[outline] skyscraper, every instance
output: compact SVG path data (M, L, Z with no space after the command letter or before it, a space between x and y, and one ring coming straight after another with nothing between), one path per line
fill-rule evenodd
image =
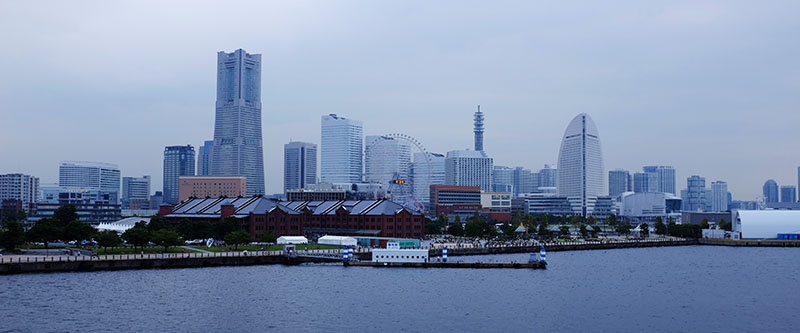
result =
M618 196L623 193L629 191L630 186L629 181L631 176L629 171L621 169L617 169L609 171L609 196L614 197Z
M119 166L113 164L92 162L68 161L61 161L59 168L59 186L71 188L96 189L101 191L108 192L113 203L119 203L119 197L121 178Z
M775 180L770 179L765 182L762 189L763 190L764 202L766 203L774 203L779 202L779 187Z
M796 187L792 185L787 185L783 186L780 186L781 198L780 198L782 203L793 203L797 201L796 194Z
M537 187L550 187L555 188L557 185L557 169L546 163L543 168L539 170L538 175L538 183Z
M458 150L448 152L445 161L445 185L468 186L479 186L481 190L487 192L491 191L491 182L493 166L493 159L489 157L482 151Z
M145 176L141 177L122 177L122 209L149 209L149 201L151 180L149 176Z
M711 186L712 211L717 212L723 212L728 210L728 196L727 183L723 181L714 181Z
M539 191L541 173L535 173L528 169L521 167L516 167L513 171L513 188L514 192L512 193L515 197L525 193L533 193Z
M710 203L712 194L711 190L705 187L705 178L695 175L694 175L687 178L687 188L681 192L682 206L682 211L705 211L713 207Z
M179 199L179 176L191 176L195 175L195 149L190 145L184 146L167 146L164 151L163 172L163 203L176 204Z
M478 105L478 109L474 114L474 151L483 151L483 146L484 118L483 114L480 110L480 105Z
M210 169L210 160L213 147L213 139L208 141L204 141L203 145L199 147L197 155L197 161L196 174L199 176L205 176L209 175Z
M317 145L312 143L300 142L291 142L284 145L284 190L298 189L302 189L311 184L316 184L317 172Z
M566 196L570 202L574 213L585 217L593 214L596 201L598 196L602 195L603 187L603 165L601 148L598 131L593 121L585 112L573 118L569 124L564 134L559 152L558 165L558 171L557 192L559 196Z
M325 183L358 183L362 181L363 163L363 127L362 122L341 117L334 114L322 116L321 129L321 181Z
M411 149L410 144L405 141L391 137L373 136L366 136L365 141L365 147L364 164L365 168L364 177L364 181L370 183L377 183L388 185L396 175L399 179L410 181L411 155Z
M219 52L217 68L217 93L214 138L209 176L242 176L246 178L248 195L265 194L261 118L261 54L247 54L242 48L231 53ZM173 196L165 190L165 200L172 198L177 199L177 186Z
M513 186L514 182L514 169L506 166L493 166L492 179L492 192L509 192L515 195L516 191Z
M658 179L658 173L643 172L641 173L633 173L633 180L634 182L633 187L633 191L638 193L645 192L659 192Z
M16 200L20 205L26 214L32 214L36 212L36 204L39 198L40 191L39 184L39 178L23 174L16 173L14 174L6 174L0 175L0 205L5 200Z
M662 192L667 193L676 194L676 182L675 169L671 166L645 166L642 170L646 173L651 173L656 174L657 180L657 188L650 192Z

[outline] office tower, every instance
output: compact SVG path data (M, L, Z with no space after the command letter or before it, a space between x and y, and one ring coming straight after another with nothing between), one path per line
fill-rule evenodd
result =
M558 196L566 196L572 205L574 214L585 216L593 215L596 201L598 196L602 195L603 187L603 165L601 148L598 131L593 121L585 112L573 118L569 124L564 134L559 152L557 190Z
M150 196L150 209L154 210L158 210L160 206L164 203L164 200L163 191L155 191L155 193L154 194Z
M435 185L441 185L445 183L445 155L436 153L428 153L427 160L424 153L414 153L411 170L413 183L413 195L415 199L427 206L429 205L430 199L430 186ZM427 211L430 211L431 207L427 207Z
M557 176L558 170L550 165L546 163L543 168L538 172L538 187L550 187L555 188L557 185Z
M39 198L40 189L39 188L39 178L28 175L14 173L0 175L0 205L3 201L12 200L17 201L18 205L26 214L30 215L36 213L36 204Z
M633 187L633 191L638 193L643 192L659 192L658 179L658 173L641 172L643 173L633 173L633 180L634 182Z
M780 186L780 193L781 195L780 202L785 203L793 203L797 201L796 194L796 187L792 185L786 185L784 186Z
M167 146L164 151L163 172L163 203L174 204L179 202L179 176L191 176L195 175L195 149L190 145L184 146Z
M506 166L494 166L492 174L492 192L509 192L515 195L516 191L514 187L514 169Z
M723 181L717 181L712 182L711 186L712 212L723 212L728 210L728 196L727 183Z
M411 148L409 143L403 140L390 137L374 136L366 136L365 140L364 169L364 181L368 183L378 183L387 185L397 177L402 180L410 181L411 156Z
M777 183L772 179L768 179L764 184L762 189L765 203L774 203L779 202L779 187Z
M284 190L297 189L305 189L307 185L316 184L317 174L317 145L312 143L300 142L294 141L284 145Z
M340 117L335 114L322 116L321 129L321 182L326 183L358 183L362 181L363 158L363 122Z
M681 192L682 206L682 211L706 211L711 205L710 203L712 194L710 190L706 189L705 184L705 178L695 175L687 178L687 188Z
M491 181L493 166L493 159L487 156L483 151L457 150L448 152L445 161L445 185L468 186L478 186L484 191L491 192Z
M213 146L213 140L204 141L203 145L199 147L197 154L197 161L196 174L199 176L205 176L209 175L210 171L210 160L212 152Z
M628 191L630 185L629 182L631 176L629 172L630 171L619 169L609 171L609 196L614 197L618 196L623 193Z
M478 105L478 109L474 114L474 151L483 151L483 143L484 121L484 116L480 109L480 105Z
M658 184L655 190L649 192L662 192L667 193L676 194L676 178L675 169L671 166L645 166L642 170L646 173L652 173L657 175L657 182Z
M122 177L122 209L149 209L149 201L151 181L150 176L145 176L141 177Z
M105 163L72 161L61 161L59 168L59 186L71 188L96 189L101 191L108 192L111 196L110 200L118 204L119 200L120 185L121 181L120 174L120 170L117 165Z
M210 176L242 176L246 178L248 195L265 194L261 118L261 54L247 54L242 48L231 53L219 52L217 68L217 89L216 112L213 148L211 158ZM177 177L175 177L175 187L173 192L165 193L165 199L177 199Z
M522 194L539 192L540 184L540 173L535 173L528 169L521 167L516 167L513 171L513 195L518 196Z

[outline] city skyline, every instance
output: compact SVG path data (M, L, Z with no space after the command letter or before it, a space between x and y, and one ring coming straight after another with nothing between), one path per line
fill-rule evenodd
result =
M605 170L638 170L643 165L674 165L679 192L690 175L725 181L736 200L751 200L760 195L764 181L771 178L782 184L797 184L796 171L800 158L791 154L797 144L783 138L797 121L797 67L797 43L788 43L799 24L788 16L794 3L758 5L701 4L682 3L671 11L646 12L647 5L633 3L627 8L603 9L590 15L559 4L540 13L533 4L524 4L503 20L522 25L517 34L509 36L510 26L490 17L478 24L473 21L492 5L460 10L457 15L443 15L450 6L435 4L424 7L443 16L435 22L407 9L413 5L371 4L356 12L347 6L286 4L269 13L245 13L250 18L269 16L261 20L245 20L248 29L271 33L210 33L201 40L187 39L177 48L169 44L190 29L230 32L234 28L201 26L200 22L216 15L211 7L199 9L198 17L178 26L156 18L153 27L122 29L119 36L109 37L97 31L113 22L132 23L142 14L133 6L124 14L104 4L78 22L69 13L87 8L55 4L59 9L58 21L70 27L49 38L44 22L54 18L29 4L0 4L7 19L0 25L26 32L8 37L8 49L27 51L0 55L6 63L28 62L34 65L22 72L11 69L0 80L0 109L6 119L0 127L0 141L13 144L0 145L0 154L17 158L0 162L0 173L22 173L41 178L42 183L56 183L59 160L100 161L119 165L123 177L151 175L154 190L162 187L160 155L167 144L190 144L197 147L210 138L214 119L214 52L243 49L264 55L262 68L263 134L267 193L281 193L282 161L282 145L290 139L319 144L319 116L335 112L362 121L369 134L401 132L419 139L429 151L442 152L473 147L473 113L478 103L485 115L484 149L498 165L536 169L544 164L555 164L562 127L576 113L589 112L603 132ZM422 18L419 30L432 29L438 33L424 37L419 50L425 57L411 55L381 41L386 34L403 46L418 42L398 22ZM548 15L563 19L575 16L599 27L607 46L597 45L574 29L546 19ZM353 19L351 26L328 20L308 24L326 12ZM55 137L69 136L76 140L97 142L91 146L52 144ZM444 42L462 32L485 29L484 35ZM148 128L132 145L127 128ZM564 30L557 40L540 35L552 28ZM770 40L743 33L752 28L770 34ZM772 50L768 55L748 51L753 45ZM358 43L372 46L350 50L339 45ZM158 33L168 37L150 41L146 37ZM178 6L162 5L165 12L178 11ZM503 64L491 54L507 54ZM646 67L652 60L664 65L657 68ZM750 121L754 114L771 121ZM376 33L362 28L371 25L379 27ZM730 77L731 66L737 66L736 78ZM76 43L53 43L51 37ZM560 56L580 53L592 57ZM395 13L394 18L373 15ZM685 53L670 46L680 44ZM653 57L651 49L665 55Z

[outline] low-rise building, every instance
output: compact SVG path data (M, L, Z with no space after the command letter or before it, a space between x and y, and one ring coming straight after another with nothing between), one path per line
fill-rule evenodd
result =
M121 206L118 202L117 198L118 192L96 189L76 188L56 186L43 186L42 191L42 197L37 206L37 215L30 220L36 221L43 218L52 218L56 210L62 206L67 205L74 205L80 221L85 223L94 224L114 222L121 219Z
M482 210L481 199L482 201L481 188L478 186L465 186L443 185L432 185L430 188L430 207L432 215L438 216L443 213L451 217L460 216L462 219L474 215L474 212Z
M223 197L233 197L246 196L247 189L245 177L237 176L179 176L179 199L181 202L190 198Z

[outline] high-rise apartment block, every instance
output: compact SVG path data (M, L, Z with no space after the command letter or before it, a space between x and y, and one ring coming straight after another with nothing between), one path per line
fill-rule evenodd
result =
M0 175L0 204L4 201L11 200L17 201L17 206L26 212L30 216L36 212L36 204L40 195L39 182L39 178L28 175L16 173Z
M149 209L150 205L149 201L151 186L151 180L150 176L145 176L141 177L122 177L122 209Z
M516 189L514 189L514 169L506 166L500 166L497 165L493 166L492 179L492 192L505 192L516 193Z
M792 203L797 202L796 192L796 187L792 185L786 185L784 186L780 186L781 198L781 202L784 203Z
M625 192L632 191L632 180L631 176L630 171L619 169L609 171L609 196L616 197Z
M553 188L557 187L557 179L558 171L559 170L548 164L545 164L543 168L539 170L538 175L538 180L537 185L539 187L544 187Z
M706 188L705 179L706 178L694 175L687 178L687 189L681 191L682 206L682 210L691 212L700 211L706 211L711 209L711 198L713 194L711 190Z
M569 124L564 134L559 152L558 169L557 194L566 197L570 201L574 214L584 216L594 215L594 210L598 196L602 195L604 174L601 148L598 131L594 123L588 114L582 113L573 118Z
M195 176L195 149L190 145L184 146L167 146L164 151L163 174L163 203L174 204L179 202L179 176Z
M711 190L712 212L722 212L728 210L728 194L727 183L723 181L716 181L711 183Z
M101 191L108 192L113 203L118 203L121 181L120 169L117 165L105 163L74 161L62 161L59 166L59 186L70 188L95 189Z
M493 164L493 159L489 157L482 151L458 150L448 152L445 161L445 184L459 186L478 186L484 191L491 192L491 187Z
M762 189L763 191L764 203L775 203L779 202L779 187L776 181L772 179L770 179L765 182Z
M210 166L211 156L213 148L213 140L207 140L209 141L204 141L204 145L200 146L197 152L197 161L196 174L199 176L208 176L210 172Z
M289 190L303 189L309 185L316 184L317 176L317 145L312 143L300 142L294 141L284 145L284 191Z
M247 54L242 48L230 53L218 52L216 112L213 147L211 157L211 166L209 174L213 176L239 176L247 178L248 195L265 194L261 117L261 54ZM175 192L165 193L165 199L177 198L177 178L175 178Z
M362 122L341 117L334 114L322 116L321 123L321 181L325 183L358 183L362 182L363 162L363 127Z
M523 194L539 192L540 182L540 174L531 171L531 170L521 167L517 167L513 169L512 179L513 189L512 195L515 197L519 196Z
M649 192L662 192L667 193L676 194L676 178L675 169L671 166L646 166L642 169L646 173L654 174L657 179L657 187Z
M633 180L634 181L633 188L633 192L641 193L644 192L659 192L658 179L658 173L641 172L643 173L633 173Z

